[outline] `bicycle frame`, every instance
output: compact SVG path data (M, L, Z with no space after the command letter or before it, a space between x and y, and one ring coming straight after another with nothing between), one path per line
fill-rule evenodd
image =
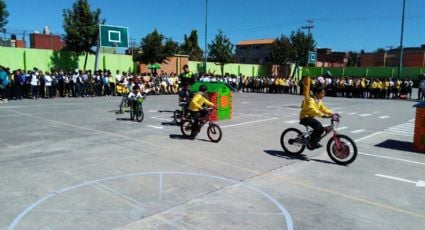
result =
M325 137L330 133L333 132L332 137L330 137L334 139L337 146L339 149L340 145L339 141L336 137L338 134L336 127L338 127L339 123L340 122L336 120L338 119L331 118L331 123L330 125L324 126L325 131L322 135L320 139L321 140ZM306 131L301 134L300 137L304 140L306 140L307 139L303 137L308 137L308 141L310 139L311 133L314 131L307 126L304 127L306 127ZM304 141L302 143L303 145L307 145L309 143ZM337 123L336 125L334 124Z

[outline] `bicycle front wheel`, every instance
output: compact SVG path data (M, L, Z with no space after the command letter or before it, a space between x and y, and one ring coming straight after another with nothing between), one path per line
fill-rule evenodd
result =
M190 121L191 120L186 120L181 123L181 130L182 134L186 137L190 137L192 130L192 125Z
M327 144L327 152L330 158L336 163L342 165L347 165L353 162L356 158L358 153L357 152L357 147L354 141L349 137L345 135L338 134L330 139Z
M176 124L180 124L182 120L182 112L179 110L175 110L173 116L174 120Z
M119 106L119 113L122 114L124 113L124 109L125 99L124 97L121 101L120 105Z
M136 115L136 119L138 122L142 122L144 118L144 113L142 109L139 109L139 110Z
M209 139L213 142L218 143L220 141L222 137L222 133L221 128L216 124L212 123L208 126L207 130L207 134Z
M302 133L300 130L293 128L287 128L282 134L280 139L281 145L285 152L292 154L300 154L304 151L305 147L305 146L302 142L301 137Z

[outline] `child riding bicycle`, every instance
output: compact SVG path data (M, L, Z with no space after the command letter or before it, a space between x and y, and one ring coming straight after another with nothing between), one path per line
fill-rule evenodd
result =
M131 91L128 95L129 102L129 106L132 106L133 111L136 111L137 107L141 105L145 97L145 96L142 95L140 91L140 86L138 85L134 85L133 88L132 93Z
M322 135L325 130L323 126L320 121L319 121L314 117L330 118L334 113L325 106L322 101L325 95L325 90L321 87L315 87L313 90L313 96L305 99L302 103L302 108L300 112L300 124L311 127L313 131L311 135L309 146L312 150L313 149L319 148L323 146L319 143Z
M204 104L209 107L214 107L215 105L207 99L206 93L207 89L207 86L203 85L202 84L199 88L199 92L194 95L189 104L188 109L193 119L193 121L190 138L193 139L195 138L199 130L199 118L208 114L203 108Z

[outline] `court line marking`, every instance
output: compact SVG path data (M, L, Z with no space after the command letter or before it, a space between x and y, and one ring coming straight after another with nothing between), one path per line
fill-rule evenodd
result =
M385 156L372 154L361 152L357 153L361 155L376 157L378 158L382 158L386 159L399 161L413 164L425 165L425 162L421 162L409 160L404 159L400 158Z
M205 157L200 156L195 154L191 154L173 149L167 147L154 144L140 139L132 138L127 136L94 129L89 128L80 126L58 121L47 119L42 117L34 116L30 114L23 113L12 110L7 111L18 114L32 118L35 118L72 127L90 131L119 137L131 140L140 141L144 143L152 146L161 147L164 149L176 152L181 154L190 156L213 162L219 164L224 165L248 172L256 174L264 173L253 169L247 168L226 162ZM324 189L303 183L304 184L299 184L293 183L296 185L311 189L312 190L320 191L326 193L330 193L336 195L355 201L371 205L372 206L379 207L397 212L406 214L424 219L425 219L425 215L420 214L406 210L397 208L383 204L371 201L353 196L351 196L333 191L332 190ZM50 194L35 203L27 208L28 210L27 212L47 199L55 195L56 194ZM383 132L377 132L370 135L356 140L356 142L365 138L378 134ZM18 217L22 218L26 214L24 210ZM283 177L279 175L277 175L273 175L276 177ZM13 225L14 227L18 222L18 221ZM15 229L13 228L9 228L9 230Z
M387 115L383 115L385 116L380 116L377 118L382 119L387 119L391 117Z
M236 124L232 124L220 126L221 128L225 128L239 126L251 124L264 122L279 119L275 117L272 118L264 119L252 121L239 123Z
M357 130L351 131L351 133L355 134L360 133L366 131L366 129L359 129Z
M338 131L344 130L348 128L349 127L343 126L345 127L338 127L337 130Z
M376 132L361 138L355 140L355 142L359 142L363 140L367 139L376 135L383 133L382 131L377 131L379 132Z
M86 182L69 187L63 189L49 194L41 198L21 212L13 221L9 226L8 230L14 230L19 222L30 212L37 206L45 201L50 198L75 189L83 187L89 185L98 184L102 182L107 181L135 176L158 175L175 175L194 176L210 178L228 182L229 185L222 188L226 188L239 185L257 193L268 199L270 201L279 209L285 218L286 224L288 230L293 230L294 228L292 219L289 213L285 207L269 194L259 188L244 182L235 180L229 178L200 173L180 172L141 172L137 173L132 173L123 175L113 176ZM203 196L212 193L210 192L200 196L192 198L191 200L199 199ZM158 215L160 213L157 213L152 216ZM220 191L217 190L213 192Z
M161 126L147 125L149 127L156 129L163 129L165 128Z
M371 115L373 114L361 114L358 116L363 117L373 116Z

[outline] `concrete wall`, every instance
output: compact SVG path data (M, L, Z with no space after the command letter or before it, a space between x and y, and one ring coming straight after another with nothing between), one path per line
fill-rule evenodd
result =
M31 69L35 67L42 70L50 70L51 68L68 70L79 69L83 69L85 56L73 57L69 52L35 49L0 47L0 65L8 67L12 70L18 69L19 68L25 70ZM117 70L124 71L134 71L134 65L131 56L127 55L105 54L101 53L99 56L98 68L103 69L108 69L114 72ZM88 70L94 70L95 55L89 55L86 68Z
M398 74L398 67L361 67L331 68L307 67L305 67L300 70L302 76L309 76L311 77L323 75L328 71L335 77L347 76L362 77L371 77L388 78L386 77L396 78ZM403 67L402 70L401 78L408 78L417 79L418 75L425 73L425 68L415 67Z
M268 75L268 66L266 65L244 64L232 63L230 64L226 64L224 67L224 74L228 73L237 75L241 74L247 76L264 76ZM190 61L189 64L190 70L195 73L205 72L204 71L203 63L201 62ZM211 62L207 62L207 72L210 73L217 74L221 74L221 66Z

